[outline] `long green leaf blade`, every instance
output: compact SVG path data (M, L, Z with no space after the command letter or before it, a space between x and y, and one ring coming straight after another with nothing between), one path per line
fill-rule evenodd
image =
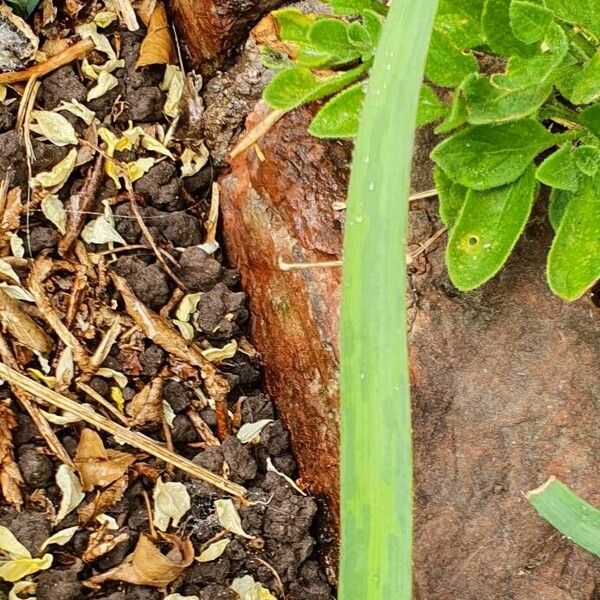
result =
M540 515L567 537L586 550L600 557L600 511L592 506L572 491L564 484L552 476L548 481L538 488L527 493L526 497Z
M437 4L436 0L396 0L392 3L378 50L361 119L351 175L345 242L341 334L342 440L342 540L339 600L408 600L412 592L412 460L405 296L406 260L406 237L410 166L419 95L430 36Z

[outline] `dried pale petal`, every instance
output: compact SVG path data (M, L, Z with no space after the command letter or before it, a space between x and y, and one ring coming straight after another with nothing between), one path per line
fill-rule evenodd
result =
M73 148L69 152L66 157L54 166L51 171L41 172L32 179L32 185L56 191L62 187L66 182L71 174L76 164L77 150Z
M31 556L30 552L19 542L11 531L6 526L0 526L0 551L11 559L26 558L30 558Z
M110 42L106 36L97 32L97 25L93 22L77 25L74 30L79 34L82 39L91 38L94 43L96 50L105 53L109 59L117 59L116 54L110 43Z
M82 231L81 237L86 243L93 244L97 244L101 245L113 242L126 245L126 242L109 222L105 216L99 216L87 224Z
M243 444L251 442L260 437L261 432L268 424L274 421L271 419L265 419L252 423L247 423L242 426L239 430L237 434L238 438Z
M119 142L119 138L111 131L105 127L100 127L98 130L98 136L106 143L107 147L107 152L111 157L114 152Z
M176 312L176 316L178 320L187 323L194 312L196 312L198 304L200 299L203 294L202 292L197 292L199 293L188 294L183 297L178 306Z
M174 118L179 114L179 105L183 92L185 81L185 76L178 67L172 67L170 71L168 66L163 83L166 86L162 89L168 90L167 97L163 109L163 113L167 116ZM168 80L168 84L164 83Z
M178 593L172 593L174 594L170 594L163 599L166 600L200 600L198 596L195 595L191 596L184 596Z
M0 282L0 287L6 294L12 298L23 301L30 302L35 302L35 300L31 294L24 288L20 286L7 284L4 282Z
M229 538L225 538L217 541L211 544L204 550L201 553L196 559L199 562L210 562L220 557L228 546L230 542Z
M187 341L192 341L195 336L195 330L193 326L189 323L184 322L177 319L173 319L173 324L177 327L183 338Z
M10 242L9 240L12 255L18 258L23 258L25 253L24 244L22 239L14 232L10 237Z
M101 28L105 28L118 19L118 15L114 12L108 10L104 10L99 12L95 15L93 20L97 25L97 26Z
M60 105L54 110L57 111L66 111L82 119L88 126L92 124L95 119L96 113L76 100L74 98L71 102L61 101Z
M234 339L222 348L210 348L202 350L202 354L205 358L211 362L217 362L231 358L236 354L238 346L237 345L237 341Z
M11 265L6 261L0 258L0 275L14 282L15 283L20 284L20 280L19 277Z
M160 141L145 132L142 138L142 146L146 149L156 153L161 154L175 160L175 158L171 152Z
M166 531L172 521L173 528L177 526L182 518L191 506L190 496L184 484L179 482L168 482L164 484L160 478L157 481L153 494L154 504L154 524L160 531Z
M64 235L66 231L67 215L66 211L62 202L56 194L50 194L45 196L41 202L41 208L44 215L50 222L54 224L60 233Z
M69 347L65 347L61 353L56 368L56 377L58 382L64 389L68 388L72 381L74 376L75 370L73 355L73 350Z
M125 388L128 384L128 380L127 376L123 373L106 367L101 367L96 371L96 375L102 377L115 379L120 388Z
M56 475L56 482L62 494L59 510L55 518L54 523L56 524L60 522L77 507L85 498L80 481L75 472L70 466L63 464L59 466Z
M15 582L41 570L47 570L52 565L53 559L51 554L46 554L41 558L24 558L5 562L0 565L0 579L10 582Z
M101 71L98 76L98 80L97 85L92 88L88 91L87 98L87 102L101 97L109 91L118 85L118 81L114 75L106 71Z
M8 600L36 600L35 596L30 596L27 598L23 598L21 594L34 594L37 586L33 581L17 581L13 586L9 592Z
M198 151L195 151L190 148L185 148L181 156L182 167L181 168L181 177L187 177L192 176L199 172L206 164L209 157L209 153L205 145L203 143Z
M163 400L162 402L163 412L163 417L166 423L172 428L176 415L171 406L168 402Z
M65 412L61 414L50 413L41 409L40 410L41 414L45 417L47 421L53 424L61 426L83 421L81 417L72 413ZM82 406L87 408L92 409L91 405L87 404L83 404Z
M6 85L2 84L0 84L0 102L3 102L6 98L7 93L7 89Z
M125 168L128 179L132 182L136 181L149 171L154 165L156 161L154 158L148 157L143 157L145 158L140 158L135 161L126 164Z
M62 546L70 542L79 528L78 525L63 529L57 532L45 540L40 549L40 553L44 550L49 546L54 544Z
M64 146L78 143L77 136L73 127L69 121L64 116L57 112L35 110L31 112L31 117L36 121L29 126L30 130L43 136L56 146Z
M125 399L122 392L121 388L114 386L110 390L111 399L114 403L119 411L123 412L125 405Z
M231 584L230 588L237 593L241 600L278 600L271 593L258 582L255 581L252 576L247 575L243 577L235 579Z
M235 534L248 539L254 539L254 537L246 533L243 529L241 522L240 516L232 500L230 499L219 499L215 501L215 506L219 522L222 527L228 531Z
M109 530L118 530L119 526L116 520L111 516L103 513L96 516L95 520L101 525L105 527Z

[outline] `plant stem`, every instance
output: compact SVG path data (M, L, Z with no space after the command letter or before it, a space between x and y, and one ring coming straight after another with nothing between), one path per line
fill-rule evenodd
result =
M342 444L342 541L339 600L406 600L412 597L412 453L410 395L408 371L406 311L406 238L411 158L418 102L437 0L394 0L387 18L371 75L357 139L350 184L345 242L341 332Z

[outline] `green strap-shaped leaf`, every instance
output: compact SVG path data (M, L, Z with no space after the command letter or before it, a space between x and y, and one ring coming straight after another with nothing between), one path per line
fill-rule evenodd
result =
M361 81L351 86L337 95L326 103L316 115L309 128L310 134L320 138L345 138L357 136L360 115L364 98L364 89L365 83Z
M426 67L426 76L428 80L437 85L443 87L454 87L460 85L464 78L472 73L477 72L478 65L476 60L472 53L464 51L453 44L448 36L443 32L434 30L429 50L428 60Z
M527 493L526 498L540 515L565 536L589 552L600 557L600 511L581 498L555 477L551 477L548 481L538 488Z
M453 228L465 203L468 189L453 181L437 166L434 171L434 178L438 196L439 215L443 223L450 230Z
M571 194L548 256L547 274L550 287L555 294L566 300L574 300L582 296L600 277L600 175L594 178L582 177L578 191Z
M537 188L534 165L530 164L524 174L516 181L508 185L490 190L480 191L471 190L467 193L466 200L452 231L448 242L446 259L450 278L454 285L461 291L467 291L477 288L497 274L506 261L526 225L536 196Z
M553 21L554 17L552 12L543 6L532 2L520 0L512 0L509 12L510 22L511 28L516 38L527 44L535 43L543 39L548 28Z
M468 187L478 190L483 190L510 183L522 175L536 155L543 150L555 144L557 140L537 121L527 119L499 125L482 125L472 126L460 131L437 146L430 155L435 163L441 167L451 179Z
M290 110L306 103L332 95L362 77L369 67L369 63L365 63L348 71L325 77L319 77L306 67L297 66L277 73L265 90L263 96L265 100L271 107L281 110Z
M581 112L579 118L579 122L583 125L592 133L598 138L600 139L600 102L587 108Z
M511 27L510 18L510 10L511 0L486 0L482 17L482 26L487 41L493 52L501 56L516 56L531 57L537 52L536 44L526 44L516 37Z
M571 193L567 191L553 188L551 192L548 207L548 214L549 220L554 230L557 231L560 226L567 205L571 198Z
M448 106L441 101L433 89L425 84L422 87L419 102L419 107L417 119L417 126L423 126L438 120L446 115L448 111Z
M378 0L324 0L330 3L334 12L340 15L351 15L360 14L367 10L371 10L381 15L386 15L388 10L387 6Z
M568 191L576 191L579 183L579 173L573 151L570 145L566 145L550 155L541 163L536 172L536 176L539 181L551 187Z

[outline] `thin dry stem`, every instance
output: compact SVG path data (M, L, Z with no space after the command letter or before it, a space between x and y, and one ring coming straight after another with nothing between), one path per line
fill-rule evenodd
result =
M129 427L130 423L129 420L114 406L103 397L90 386L82 381L78 381L76 384L78 388L107 410L125 425Z
M233 149L228 157L232 160L250 148L264 135L286 114L286 111L274 110L243 137Z
M206 469L168 450L160 444L142 434L132 431L121 425L115 423L103 416L78 404L69 398L44 386L0 362L0 378L20 388L33 396L38 400L65 411L75 414L87 423L118 438L131 446L173 465L192 476L211 484L224 491L243 500L246 493L245 488L213 473Z

